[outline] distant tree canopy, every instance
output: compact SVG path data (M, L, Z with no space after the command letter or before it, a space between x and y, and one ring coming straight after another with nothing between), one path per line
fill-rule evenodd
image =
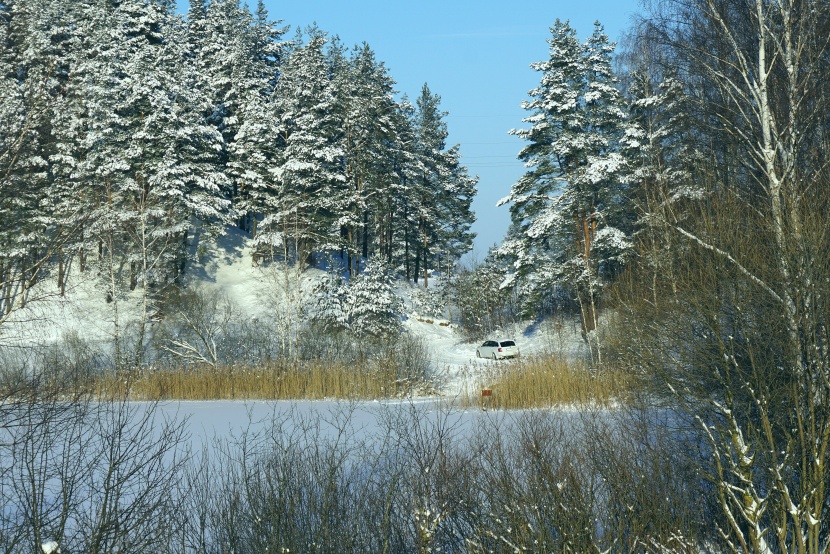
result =
M366 43L350 50L315 27L284 40L287 29L270 20L261 0L253 13L237 0L192 2L186 18L176 14L173 2L136 0L118 2L15 0L0 3L0 114L4 123L0 139L0 314L8 314L38 281L55 272L61 288L71 269L85 272L90 263L107 265L108 289L151 287L157 291L178 280L195 234L202 240L221 234L229 224L248 231L258 259L277 258L304 265L314 251L340 252L354 274L363 260L380 257L387 266L413 280L471 248L475 180L460 163L458 149L445 147L446 130L438 98L425 86L415 106L396 98L393 78Z

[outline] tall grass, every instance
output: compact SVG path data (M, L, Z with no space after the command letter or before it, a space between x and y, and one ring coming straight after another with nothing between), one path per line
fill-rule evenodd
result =
M135 399L219 400L226 399L264 399L271 400L294 399L375 399L405 396L428 386L427 384L400 377L396 368L379 364L366 368L339 363L327 363L323 361L306 362L294 364L289 361L277 361L257 366L201 366L154 370L149 369L117 375L105 375L96 380L94 387L97 394L106 397L126 394Z
M474 395L467 399L467 405L480 405L497 409L516 409L546 407L560 405L582 405L591 404L605 406L625 400L630 383L626 374L618 370L590 371L584 363L571 361L555 356L535 356L492 364L481 378L480 389L491 391L491 396L480 396Z

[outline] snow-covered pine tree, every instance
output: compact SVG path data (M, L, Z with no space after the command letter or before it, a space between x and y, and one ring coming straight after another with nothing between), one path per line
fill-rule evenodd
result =
M477 192L478 177L469 175L468 170L461 162L460 145L455 145L444 153L441 184L435 198L441 221L433 245L435 267L445 273L450 273L458 259L471 250L475 234L470 229L475 220L475 215L470 206Z
M272 176L279 158L277 151L280 147L273 134L273 130L277 125L277 114L274 105L274 92L278 78L280 65L288 54L290 45L281 39L286 30L270 19L262 1L259 0L251 27L244 31L245 44L239 49L244 56L237 60L235 81L240 89L236 110L236 134L232 137L226 137L229 173L234 183L234 207L240 227L256 238L258 222L269 197L277 193Z
M390 162L394 175L389 185L390 190L385 196L386 206L378 208L382 214L378 218L379 251L388 264L409 280L414 269L412 256L418 228L417 207L420 203L420 196L417 185L419 177L424 173L423 162L417 147L417 140L413 120L415 109L404 95L394 114L395 141L390 152Z
M378 239L379 218L384 216L389 197L399 191L398 175L394 171L394 153L397 143L398 104L394 99L394 82L383 63L377 61L374 53L367 43L355 47L347 59L337 48L331 54L337 98L338 115L342 120L340 140L343 144L348 185L343 191L340 225L345 248L349 256L348 266L351 274L356 276L360 257L367 260Z
M235 201L239 200L239 225L249 231L253 231L256 211L242 190L247 183L250 192L253 165L247 162L250 144L235 145L235 141L251 135L238 133L248 117L263 119L260 113L262 97L267 97L273 89L284 44L280 40L283 30L267 19L267 13L262 2L258 2L256 17L238 0L211 0L207 2L192 2L187 17L187 47L196 78L195 87L209 98L205 115L208 121L222 136L222 146L218 153L221 166L229 178L229 194Z
M473 235L469 233L469 227L474 220L470 207L475 191L476 179L469 176L465 167L461 165L458 145L446 150L447 127L444 119L447 114L440 109L440 96L433 94L425 83L416 102L417 108L413 115L413 126L415 130L418 173L412 185L412 195L415 200L414 215L417 220L417 236L411 237L414 269L413 276L416 282L423 270L424 286L428 286L428 270L436 268L443 255L444 261L450 256L460 256L470 248ZM407 241L408 252L411 247Z
M272 176L276 194L270 195L263 209L264 215L254 244L260 252L271 253L282 251L287 258L304 265L310 252L336 246L333 229L339 229L338 220L342 210L339 200L346 181L342 147L337 138L339 132L336 114L334 89L329 74L324 48L327 41L325 34L313 27L309 31L308 42L299 46L287 57L278 81L273 104L278 122L273 131L279 147L278 157Z
M626 219L628 215L621 177L626 163L618 147L625 119L624 102L611 66L613 48L599 23L585 45L580 45L571 24L557 20L551 30L549 60L530 65L542 74L539 87L530 91L531 99L521 105L533 114L522 120L531 124L530 128L510 131L530 142L518 155L530 169L498 204L511 203L511 217L519 232L515 240L503 246L517 249L516 276L522 278L531 297L534 288L564 285L573 290L580 306L584 331L589 338L598 324L598 302L604 276L616 268L629 248ZM593 343L592 354L599 360L600 350Z

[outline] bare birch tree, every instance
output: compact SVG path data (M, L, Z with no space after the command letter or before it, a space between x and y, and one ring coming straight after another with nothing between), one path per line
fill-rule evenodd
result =
M685 280L680 291L636 325L653 335L648 347L662 354L637 356L651 368L661 366L660 380L696 423L709 450L710 463L705 466L720 508L717 528L729 552L825 552L830 545L827 526L828 444L830 440L830 369L827 356L828 332L827 278L830 243L824 219L828 205L826 155L830 8L826 4L809 0L680 0L654 5L648 33L670 54L698 105L696 137L711 162L693 176L705 192L698 202L652 214L692 250L682 263Z

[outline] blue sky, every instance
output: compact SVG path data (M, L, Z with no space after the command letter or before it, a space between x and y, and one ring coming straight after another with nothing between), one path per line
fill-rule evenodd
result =
M547 59L549 28L557 18L570 21L581 40L592 34L594 21L601 21L613 42L631 27L631 16L638 12L638 0L565 0L485 1L421 0L417 2L384 1L302 0L287 1L265 0L270 17L292 27L285 38L292 38L294 29L316 22L321 29L338 36L349 46L366 41L388 68L400 91L415 100L425 82L442 98L442 108L448 112L449 145L460 144L464 165L480 177L478 194L473 206L478 220L472 229L478 234L471 260L483 258L490 246L501 241L509 224L508 206L496 208L497 201L508 194L511 186L525 170L516 157L524 142L507 134L509 129L523 126L521 120L527 113L519 106L539 81L539 74L529 68L529 63Z

